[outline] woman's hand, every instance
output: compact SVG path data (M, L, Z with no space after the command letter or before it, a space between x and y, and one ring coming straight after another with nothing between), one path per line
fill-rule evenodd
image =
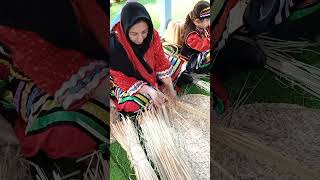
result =
M157 107L161 107L164 104L165 100L165 96L162 92L151 87L147 85L145 85L138 91L141 93L148 94L151 98L153 102Z
M174 104L176 102L177 98L177 94L173 87L168 90L168 94L171 99L173 102Z
M166 91L168 95L174 103L175 103L175 102L177 99L176 91L175 91L173 86L171 77L167 77L169 78L163 78L162 81L163 82L166 89Z

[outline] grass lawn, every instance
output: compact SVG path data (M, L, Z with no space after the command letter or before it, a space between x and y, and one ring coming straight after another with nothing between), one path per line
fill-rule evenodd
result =
M225 85L230 94L232 100L234 100L238 97L239 89L245 82L248 76L249 76L246 88L243 91L248 92L253 89L259 80L261 79L261 81L255 89L249 99L247 103L283 103L296 104L304 106L311 108L320 108L320 100L302 90L302 89L297 87L293 87L290 83L285 80L280 79L272 73L268 71L263 69L264 70L253 71L249 73L243 73L233 79L228 80ZM296 55L296 58L304 62L315 66L320 67L320 55L319 55L305 51L302 55ZM313 49L320 52L320 47Z

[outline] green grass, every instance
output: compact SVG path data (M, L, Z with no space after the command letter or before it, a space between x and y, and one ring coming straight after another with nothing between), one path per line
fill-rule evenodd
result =
M111 144L109 148L110 152L111 152L110 157L110 163L109 161L110 169L110 179L115 180L126 180L130 179L135 180L134 172L127 157L127 153L121 147L119 143L115 142L116 143Z
M243 73L237 76L233 79L226 81L225 85L230 94L230 97L232 101L237 99L240 88L245 82L249 74L249 77L246 88L245 87L244 92L248 92L253 89L257 83L261 78L261 81L253 92L249 99L247 103L283 103L296 104L304 106L311 108L320 108L320 101L313 96L307 93L300 88L291 85L290 83L283 79L280 79L272 73L266 70L260 70L256 71L253 71L249 73ZM307 51L302 54L294 56L304 62L319 67L319 61L320 55ZM312 48L320 53L320 47L316 48Z
M182 94L201 94L209 96L210 94L210 93L203 90L197 86L193 84L189 85L185 85L182 87L183 91L182 89Z

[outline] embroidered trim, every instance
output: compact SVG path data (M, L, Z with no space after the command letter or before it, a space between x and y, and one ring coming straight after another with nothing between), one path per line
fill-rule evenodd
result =
M62 106L66 109L68 109L72 103L83 98L93 90L99 85L101 81L107 77L108 70L109 69L105 68L99 73L94 75L93 79L79 90L74 90L70 92L69 92L63 97L61 102ZM85 83L81 81L80 84Z
M166 77L171 77L173 73L173 68L171 64L170 67L167 69L163 71L159 72L157 72L157 76L159 79L168 78Z
M92 71L95 67L100 65L100 66L105 64L102 62L93 62L88 65L80 68L78 72L78 73L75 74L71 76L70 80L63 83L63 84L56 92L54 96L56 97L54 98L58 100L58 97L64 96L62 95L71 87L75 86L77 83L79 79L83 79L86 74L88 71Z
M74 101L82 99L84 96L88 94L99 85L100 81L106 77L108 73L108 68L107 70L106 66L104 62L97 61L99 62L93 62L86 66L80 68L80 69L77 74L72 75L69 81L66 81L56 93L55 93L54 98L60 105L61 103L63 107L67 109Z
M139 81L137 82L128 89L127 94L131 96L141 89L143 85L146 85L147 83L143 81ZM120 95L119 97L121 97Z

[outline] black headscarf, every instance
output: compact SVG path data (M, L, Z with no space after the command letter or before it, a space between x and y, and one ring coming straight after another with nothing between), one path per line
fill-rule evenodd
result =
M148 49L153 36L153 26L150 15L149 14L144 6L139 3L135 2L130 2L125 5L122 10L121 15L121 21L120 21L123 28L123 30L134 51L136 55L139 59L143 56ZM138 45L132 42L129 38L129 29L134 25L141 20L147 23L148 27L148 34L147 36L141 45Z
M121 18L120 22L127 39L135 54L141 63L146 69L149 73L153 72L151 68L145 61L143 57L146 52L150 46L153 36L153 25L149 14L143 5L135 2L130 2L125 5L122 10L121 14ZM118 40L114 32L111 32L110 39L110 68L114 70L119 71L125 74L130 77L134 77L140 80L146 81L140 74L139 72L134 69L133 65L129 59L124 48ZM136 44L129 39L129 30L133 25L142 20L148 24L148 35L140 46Z

